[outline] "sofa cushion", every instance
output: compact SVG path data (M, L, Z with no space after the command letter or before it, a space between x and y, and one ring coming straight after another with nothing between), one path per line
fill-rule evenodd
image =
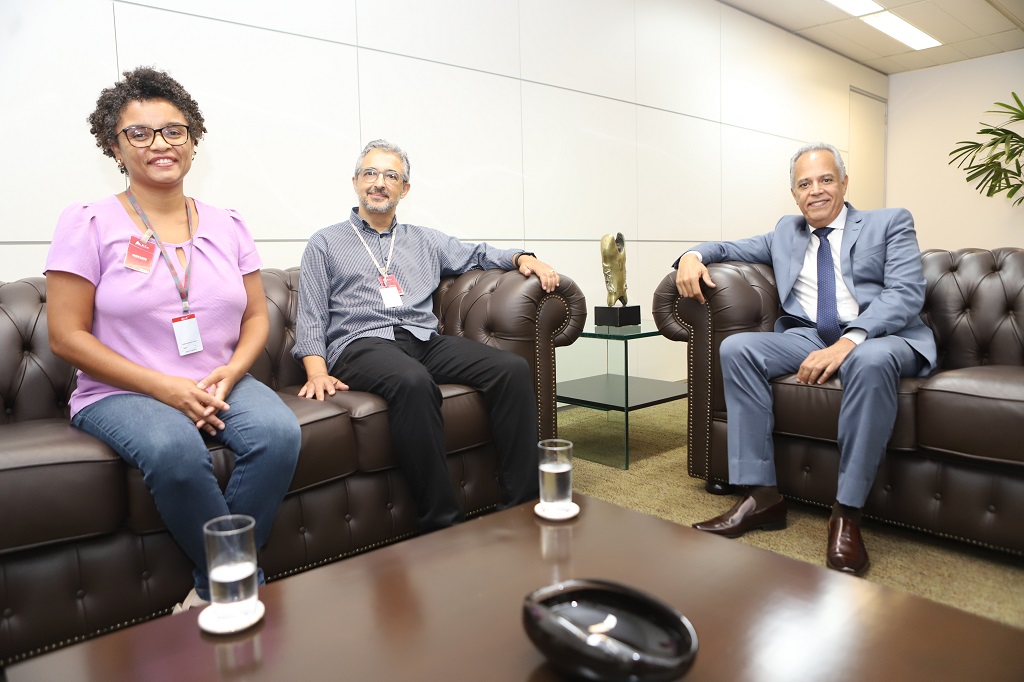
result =
M360 391L339 391L325 401L343 409L350 414L355 437L360 472L374 472L396 467L397 463L391 448L386 402L378 395ZM442 396L442 415L445 425L445 441L449 454L478 447L491 441L488 417L482 398L477 391L467 386L456 384L442 384L439 386ZM297 389L283 389L294 393Z
M919 391L918 428L921 448L997 462L1024 464L1024 448L1021 443L1024 438L1024 367L987 365L940 372L924 382Z
M810 385L797 383L795 375L788 375L772 381L774 399L775 433L786 435L834 442L838 441L838 421L842 390L841 382L836 377L820 385ZM923 380L918 378L906 378L901 380L897 395L897 418L888 448L898 450L914 450L917 446L917 391ZM814 415L815 419L807 419L808 415Z
M0 426L0 527L0 552L115 532L120 526L126 511L123 464L118 456L98 440L73 427L65 419L41 419Z

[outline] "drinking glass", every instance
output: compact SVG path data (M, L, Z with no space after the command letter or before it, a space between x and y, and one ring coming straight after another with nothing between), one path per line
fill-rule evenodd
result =
M203 527L206 551L211 600L211 610L218 618L233 619L246 618L252 614L256 607L258 599L256 551L254 535L255 519L249 515L231 514L210 520Z
M571 441L559 439L547 439L539 442L539 471L540 507L544 512L555 515L568 513L572 507L572 467L573 445Z

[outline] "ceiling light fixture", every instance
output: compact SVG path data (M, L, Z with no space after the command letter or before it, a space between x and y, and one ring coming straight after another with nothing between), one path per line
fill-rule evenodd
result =
M857 17L878 12L885 9L872 0L825 0L830 4L847 13Z
M884 11L860 17L861 20L915 50L922 50L942 45L942 43L890 12Z

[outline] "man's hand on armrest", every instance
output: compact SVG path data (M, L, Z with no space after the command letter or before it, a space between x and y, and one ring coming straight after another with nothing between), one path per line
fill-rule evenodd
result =
M532 274L536 275L540 282L544 291L549 293L555 290L560 283L560 279L556 270L551 266L539 260L535 257L524 253L519 256L516 260L519 272L528 278Z
M325 398L325 394L333 396L339 390L344 391L348 390L348 386L336 378L329 374L324 358L316 355L303 357L303 364L307 374L307 381L300 390L297 395L301 397L323 401Z
M701 280L712 289L716 286L711 279L707 268L701 261L699 255L695 252L687 252L680 258L677 269L676 282L677 289L681 297L696 299L701 304L706 303L701 287Z

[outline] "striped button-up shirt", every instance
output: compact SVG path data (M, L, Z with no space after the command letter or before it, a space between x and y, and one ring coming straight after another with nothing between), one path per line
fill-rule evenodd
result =
M442 276L462 273L472 269L513 269L512 259L522 249L498 249L485 244L464 243L435 229L394 222L388 231L379 233L360 218L355 207L348 220L320 230L309 239L301 261L296 337L291 355L300 362L304 356L317 355L325 358L328 368L333 368L344 348L359 337L379 337L394 340L394 326L401 326L423 341L437 333L438 320L433 312L433 296ZM384 266L394 240L394 253L386 271L395 277L403 292L400 307L386 308L381 293L380 272L353 227L358 230L379 264Z

